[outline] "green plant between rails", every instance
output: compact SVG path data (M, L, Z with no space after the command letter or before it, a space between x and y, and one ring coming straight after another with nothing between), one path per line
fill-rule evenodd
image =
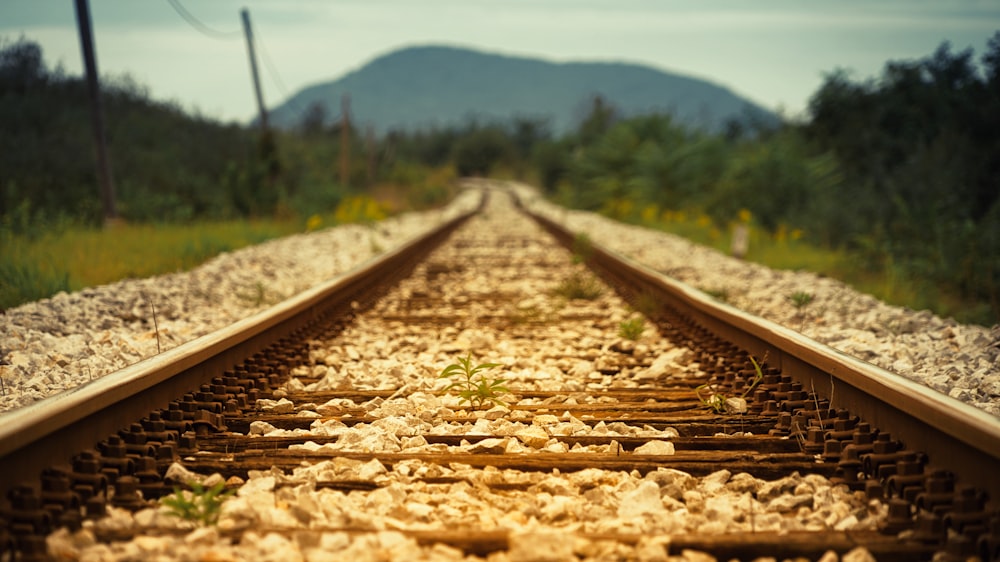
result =
M177 486L174 487L174 495L161 498L160 503L169 509L169 513L186 521L190 521L203 526L217 524L222 505L227 499L235 494L235 489L225 490L225 482L221 481L207 488L200 483L194 482L189 483L191 490L184 490Z
M582 273L577 271L573 273L561 282L553 291L555 294L571 300L595 300L601 295L603 291L599 282L591 276Z
M262 281L256 281L246 286L243 290L236 291L236 295L244 305L250 308L256 308L265 305L269 306L277 303L281 301L281 296L273 293L268 288Z
M634 317L620 322L618 333L620 337L634 341L639 339L645 331L645 320L641 317Z
M800 309L809 304L814 300L814 295L810 293L802 291L797 291L788 296L788 300L792 303L795 308Z
M462 403L467 402L476 409L487 403L503 406L508 405L498 396L511 391L505 386L506 380L499 377L492 378L485 375L484 371L502 366L498 363L484 363L473 365L472 357L470 353L465 357L460 357L457 363L450 364L442 371L438 378L453 381L443 390L447 392L456 388Z
M755 369L755 375L753 381L742 393L737 396L728 396L716 392L712 389L712 385L708 383L700 385L695 389L695 393L700 402L705 406L717 413L737 413L741 414L746 412L746 396L756 388L763 378L762 368L752 355L748 355L749 358ZM706 391L710 392L706 397L703 393ZM764 360L766 362L766 354Z

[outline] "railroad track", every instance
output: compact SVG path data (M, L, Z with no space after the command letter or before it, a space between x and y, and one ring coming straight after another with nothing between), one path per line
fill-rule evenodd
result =
M928 560L935 556L999 558L1000 540L995 500L999 497L1000 435L995 419L706 298L698 293L620 259L547 219L519 213L508 194L490 189L478 214L457 219L389 256L243 323L28 409L0 432L5 507L0 543L23 560L101 553L124 557L161 554L190 558L457 559L480 556L500 560L647 559L700 550L720 559L791 558L866 550L879 560ZM202 493L219 482L238 493L222 503L218 523L201 528L152 504L180 487ZM476 374L503 387L495 392L446 387L441 371L466 359L470 366L493 362Z

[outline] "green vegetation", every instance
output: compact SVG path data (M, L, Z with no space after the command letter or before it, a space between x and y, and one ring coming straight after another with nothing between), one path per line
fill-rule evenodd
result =
M67 225L54 225L48 230L31 235L14 233L0 226L0 269L3 281L0 285L0 310L25 302L47 297L59 291L71 291L112 282L125 278L140 278L163 273L189 269L220 253L299 231L302 227L295 221L254 221L232 220L227 221L180 224L121 224L106 228Z
M292 233L350 222L372 223L396 212L438 206L453 197L455 171L448 157L431 162L418 153L419 139L386 138L369 147L354 129L349 136L351 158L345 180L337 166L341 148L340 128L305 119L300 130L261 134L255 129L187 114L174 104L151 101L146 90L127 76L103 81L103 94L120 220L104 222L95 178L87 96L83 81L46 67L39 45L26 40L0 40L0 171L0 310L55 294L119 280L188 269L219 253Z
M695 392L696 396L702 404L716 413L745 413L747 409L746 402L746 396L750 394L762 380L763 376L762 368L753 356L748 356L755 370L755 376L748 386L737 396L729 396L715 391L711 384L703 384L696 387Z
M367 222L403 210L439 206L455 193L453 178L468 173L536 182L548 198L566 206L599 212L615 219L673 232L730 253L734 228L749 234L745 259L773 267L810 270L839 279L888 302L988 325L1000 319L1000 140L1000 33L996 34L978 65L969 50L954 54L946 44L925 59L888 63L880 77L860 81L841 71L831 73L810 101L810 115L799 122L776 123L753 112L720 128L692 129L668 114L623 118L612 102L595 97L574 130L555 136L549 120L521 117L506 123L471 121L460 127L388 132L375 139L350 128L342 147L341 123L331 123L321 106L310 107L298 126L263 136L255 129L188 115L174 105L151 101L144 89L126 76L105 84L105 101L120 213L130 228L152 224L182 227L224 221L274 221L306 231L343 222L336 209ZM13 281L0 287L1 307L91 283L64 266L65 256L35 241L102 223L93 168L85 88L80 80L46 68L37 44L0 41L0 171L0 273ZM186 267L172 252L205 255L235 247L231 241L208 238L173 246L159 272ZM146 275L147 268L117 257L124 275ZM112 269L99 257L84 258L97 271ZM351 156L344 170L338 164L346 150Z
M641 337L645 330L645 320L641 317L634 317L627 320L620 322L618 333L620 337L630 340L637 340Z
M120 214L129 220L183 221L198 217L221 219L264 212L276 202L278 192L266 183L267 168L254 133L233 125L225 125L186 115L178 106L149 100L147 91L128 76L104 80L103 97ZM14 226L25 226L41 219L70 218L94 225L102 219L96 185L88 99L83 81L46 68L39 45L23 40L12 43L0 39L0 122L5 133L0 138L0 168L5 172L0 184L0 217L14 217Z
M273 304L281 300L280 295L273 295L263 282L257 281L236 292L236 296L249 308L255 308L267 304Z
M41 263L25 259L16 261L5 256L0 263L0 278L3 282L0 286L0 310L22 303L45 298L62 291L70 291L71 287L68 273L58 270L51 261Z
M236 490L225 490L225 482L221 481L211 487L206 488L202 484L195 482L189 484L190 490L183 490L179 487L174 486L174 495L161 498L160 503L168 508L171 514L186 521L190 521L203 526L213 525L217 523L220 513L222 504L230 497L235 494Z
M797 308L800 309L812 302L814 299L814 295L810 293L802 291L797 291L788 296L788 300Z
M469 402L472 407L479 408L486 403L505 406L505 402L499 396L510 391L505 385L506 380L499 378L488 378L482 372L500 366L498 363L485 363L473 365L471 353L465 357L459 358L457 363L448 365L437 378L452 380L452 376L459 379L452 382L443 390L447 392L453 389L457 389L462 402Z
M570 300L593 300L598 298L603 292L601 285L595 278L588 274L575 271L559 283L553 291L557 295Z
M546 147L538 175L548 196L565 205L600 212L615 219L669 229L730 252L731 231L738 225L750 232L748 258L775 267L807 268L842 279L891 303L930 309L965 322L994 323L1000 318L1000 173L995 155L1000 151L1000 32L991 40L979 70L969 50L954 54L946 44L925 60L888 63L880 79L856 82L843 72L833 72L811 100L809 120L775 127L733 122L722 135L688 129L663 114L618 120L606 105L596 103L576 134Z
M65 220L35 223L28 228L17 228L4 219L0 225L0 310L26 302L48 297L60 291L72 291L129 278L142 278L159 274L188 270L219 254L305 230L316 230L328 225L348 223L370 223L385 217L387 210L371 197L355 196L344 199L330 212L312 215L305 219L291 217L266 219L203 220L178 223L120 223L106 227L90 226ZM274 298L262 296L246 296L247 301L271 302ZM251 295L256 289L251 287L246 295Z

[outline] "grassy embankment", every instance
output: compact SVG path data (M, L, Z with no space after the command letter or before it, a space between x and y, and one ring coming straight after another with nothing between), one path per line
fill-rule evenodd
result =
M930 310L941 316L952 317L959 322L986 325L993 323L990 307L981 303L971 303L919 280L899 273L892 263L883 263L877 271L865 266L862 260L848 252L823 248L805 241L800 231L781 229L772 236L751 223L749 227L749 244L745 259L776 269L809 271L842 281L860 292L871 295L886 303L918 310ZM639 222L644 226L672 233L727 254L731 253L731 231L724 231L715 226L707 216L668 212L654 217L647 216Z
M386 216L381 205L366 197L353 197L344 200L333 213L302 218L213 221L201 221L179 224L119 224L105 228L87 227L66 223L52 223L28 232L16 233L0 225L0 311L23 303L48 297L61 291L75 291L128 278L140 278L190 269L221 253L291 234L343 223L378 220Z
M141 278L164 273L190 269L216 255L301 230L296 222L271 220L251 221L233 221L154 225L148 224L120 224L105 229L70 226L35 237L5 233L0 244L0 276L4 277L0 289L0 308L9 308L22 303L47 297L59 291L74 291L127 278Z

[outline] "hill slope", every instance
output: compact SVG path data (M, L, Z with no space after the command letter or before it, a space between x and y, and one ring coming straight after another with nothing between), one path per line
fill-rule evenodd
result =
M351 116L354 123L371 124L379 134L395 129L409 130L459 125L473 117L481 121L508 120L513 117L546 118L555 132L561 133L574 127L588 113L592 96L599 95L627 116L652 112L669 112L689 126L716 130L733 118L745 118L748 111L766 122L776 121L775 115L726 89L706 81L668 73L640 65L620 63L554 63L534 59L510 57L451 47L425 46L399 50L375 59L363 67L338 79L305 88L271 111L272 122L278 127L291 128L300 124L307 109L317 103L323 106L329 122L340 114L340 97L347 92L351 98Z

